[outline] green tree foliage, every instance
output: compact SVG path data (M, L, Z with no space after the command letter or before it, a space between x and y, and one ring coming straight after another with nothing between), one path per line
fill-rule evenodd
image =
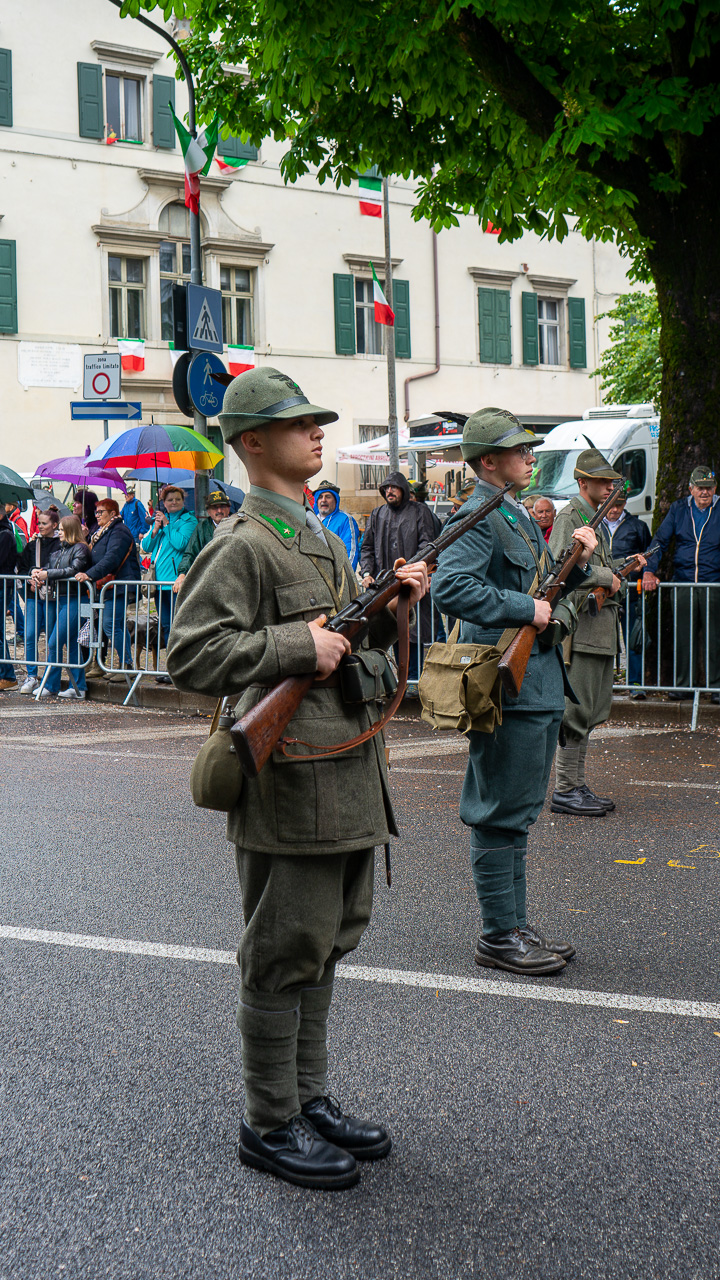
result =
M288 143L281 166L288 181L315 169L319 180L348 184L369 156L383 171L417 179L417 218L428 218L437 229L453 226L463 213L502 228L501 240L514 240L527 231L562 240L572 225L585 236L614 241L632 256L636 276L655 281L662 328L664 422L661 455L663 502L673 500L695 460L706 460L718 410L720 355L720 198L717 158L720 139L720 0L404 0L164 0L125 0L124 14L155 8L193 18L187 53L197 76L202 113L218 110L227 126L258 144L269 135Z
M611 404L632 403L653 403L659 411L661 404L661 385L662 365L659 348L660 319L655 292L638 292L620 296L614 308L598 318L608 318L614 322L610 329L610 344L605 350L594 376L600 376L604 402Z

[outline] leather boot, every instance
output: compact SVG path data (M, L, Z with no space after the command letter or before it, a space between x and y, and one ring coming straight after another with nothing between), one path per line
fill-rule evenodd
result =
M100 666L96 658L93 658L86 669L85 673L87 678L96 679L105 679L106 673Z
M296 1116L286 1124L260 1137L243 1119L241 1123L238 1153L242 1163L267 1172L286 1181L305 1187L330 1190L347 1188L356 1184L360 1176L356 1161L352 1154L326 1141L304 1116Z
M531 925L519 926L519 933L527 942L558 955L566 961L575 956L576 950L572 944L547 940L535 929Z
M388 1155L392 1146L391 1139L384 1128L376 1123L359 1120L355 1116L344 1114L336 1099L326 1095L311 1100L303 1105L302 1113L326 1141L349 1152L358 1160L378 1160Z
M525 939L518 927L507 932L479 938L475 954L475 961L479 966L495 968L521 974L542 974L547 975L559 972L565 967L565 961L557 953L553 953Z
M552 813L564 813L576 816L605 816L607 811L599 802L590 799L577 787L568 792L554 791L550 808Z
M610 798L597 796L590 788L587 784L583 783L580 787L577 788L580 792L594 803L599 804L608 812L614 811L616 806L614 801Z

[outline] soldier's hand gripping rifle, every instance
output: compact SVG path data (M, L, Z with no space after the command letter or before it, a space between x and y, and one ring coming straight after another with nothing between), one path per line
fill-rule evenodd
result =
M609 587L597 587L587 596L588 612L591 617L595 617L611 593ZM633 572L638 571L646 562L643 556L636 555L621 568L614 571L616 576L622 580L627 579Z
M236 723L231 730L231 738L244 774L250 778L256 777L276 747L285 745L283 733L316 680L316 673L287 677L268 691L261 701ZM346 636L354 650L368 633L373 618L403 591L403 584L394 570L384 570L370 585L325 624L328 629ZM443 551L502 504L503 497L512 486L509 482L493 497L421 548L408 563L424 562L429 566L433 565ZM375 734L390 717L401 701L407 681L407 629L400 636L401 678L391 705L383 718L359 737L363 740ZM302 761L320 758L317 754L293 757ZM329 748L323 755L336 754L338 749ZM341 744L339 750L348 749L348 744Z
M530 622L520 628L515 638L505 651L497 667L506 693L513 697L518 697L534 642L538 634L538 629ZM547 575L536 591L534 599L547 601L553 607L563 592L565 582L581 558L584 548L581 542L574 540L574 544L565 551L554 571ZM594 530L598 528L602 520L620 493L624 491L626 481L622 480L615 485L610 494L587 524Z

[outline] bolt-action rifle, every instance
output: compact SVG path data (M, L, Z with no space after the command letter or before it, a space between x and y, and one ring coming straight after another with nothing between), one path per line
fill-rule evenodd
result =
M514 698L519 696L530 655L538 630L531 622L521 627L514 639L505 651L497 667L506 693ZM540 584L534 596L534 600L544 600L554 606L563 592L564 584L583 553L584 547L579 541L573 539L573 545L566 550L553 570ZM625 480L618 482L588 524L593 530L597 529L619 494L625 490ZM602 589L598 588L595 593L597 597Z
M591 617L595 617L611 593L609 587L597 587L587 597L588 612ZM640 569L644 562L644 558L636 555L622 566L614 571L617 577L622 580L626 579L634 572Z
M270 689L257 705L235 723L231 731L232 741L244 774L250 778L256 777L276 747L285 748L289 741L283 737L286 728L316 680L314 674L288 677ZM393 569L381 572L373 582L325 624L327 629L346 636L354 650L368 633L373 618L402 593L406 599L399 602L399 612L404 606L407 619L407 591ZM442 552L501 505L503 498L512 485L508 483L493 497L426 544L407 563L425 562L429 566L434 565ZM397 691L385 715L359 737L363 741L377 733L392 715L402 699L407 681L408 630L399 627L401 677ZM321 753L326 756L348 749L349 744L340 744L339 748L331 748ZM293 756L300 761L318 759L320 754Z

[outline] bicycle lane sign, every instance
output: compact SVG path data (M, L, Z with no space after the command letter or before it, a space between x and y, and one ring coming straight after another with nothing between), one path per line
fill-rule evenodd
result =
M225 386L213 377L214 373L226 375L227 371L222 361L213 353L201 352L194 356L189 366L187 378L189 395L195 408L206 417L215 417L221 411L225 390Z

